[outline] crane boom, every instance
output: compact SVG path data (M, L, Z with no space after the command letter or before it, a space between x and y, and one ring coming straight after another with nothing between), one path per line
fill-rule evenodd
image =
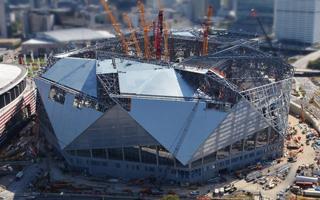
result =
M271 49L271 52L272 50L274 56L278 56L273 47L272 41L270 37L268 36L267 32L266 32L261 20L257 13L255 9L251 9L250 14L250 16L256 19L265 37L265 40L266 38L268 44Z
M211 18L213 14L213 8L214 7L210 6L209 5L207 13L207 17L204 27L204 31L203 46L202 51L203 49L203 55L207 55L208 53L208 38L210 27L211 22Z
M144 55L145 59L150 59L151 57L149 46L149 28L150 30L149 25L146 24L144 14L144 7L143 3L139 0L138 1L138 7L140 15L140 24L142 31L143 29L144 37Z
M127 24L131 33L131 38L135 46L136 52L137 50L137 54L140 58L141 55L141 51L138 40L137 41L136 33L135 29L133 27L132 22L128 15L125 13L123 13L123 18L124 20Z
M100 0L100 2L103 6L106 13L107 13L110 20L115 31L117 36L121 42L123 50L125 54L128 54L128 45L122 32L121 31L119 24L118 24L116 19L112 13L112 12L108 4L105 0Z
M169 54L168 41L169 33L168 29L169 29L167 24L165 21L163 25L164 27L164 55L165 61L167 61L168 63L169 59Z

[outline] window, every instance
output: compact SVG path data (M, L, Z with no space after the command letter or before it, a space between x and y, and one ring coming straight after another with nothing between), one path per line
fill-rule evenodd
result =
M79 109L83 108L84 107L86 108L95 109L99 111L99 106L96 100L93 99L87 96L76 95L74 98L73 105L75 107Z
M156 147L154 146L150 146L148 147L142 147L141 150L141 155L142 161L143 163L156 164Z
M76 155L76 151L74 150L67 150L67 153L74 156Z
M253 135L248 136L246 140L245 141L245 145L244 147L245 151L250 151L255 149L255 142L256 134L251 134Z
M106 159L107 157L106 158L106 153L105 149L92 149L92 156L95 158L99 158Z
M241 141L238 141L232 144L231 149L231 154L234 155L242 152L243 148L243 140L239 140Z
M108 155L110 160L123 160L122 153L122 148L111 148L109 149L108 150Z
M258 132L257 135L256 145L258 148L264 146L268 143L268 128L267 128L263 130Z
M202 164L202 158L199 159L192 162L191 166L194 167L198 166Z
M50 89L49 98L52 100L61 104L64 104L65 100L65 92L64 90L53 85L52 85Z
M139 158L139 148L137 147L126 147L125 149L124 147L124 152L125 160L128 161L138 162L140 161Z
M6 104L5 105L4 95L0 95L0 109L4 107Z
M11 102L10 93L8 92L4 94L6 105L7 105Z
M230 154L230 145L226 147L217 151L217 159L222 159L227 158Z
M77 150L77 156L86 157L91 157L91 155L90 150Z
M208 163L212 162L216 160L216 152L212 153L204 157L204 163Z

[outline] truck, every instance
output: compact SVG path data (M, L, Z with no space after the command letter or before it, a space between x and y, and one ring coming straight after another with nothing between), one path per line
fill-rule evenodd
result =
M303 188L304 189L313 187L313 184L315 183L309 182L296 182L295 184L301 188Z
M295 181L298 182L307 182L318 183L318 178L314 177L302 176L296 176Z
M313 190L309 189L311 190L304 190L303 193L304 196L316 197L320 197L320 191Z
M250 173L246 176L245 180L248 182L250 182L258 178L262 177L262 172L260 171L255 171Z
M20 180L23 176L23 174L24 176L23 171L19 171L16 175L15 179L16 177L16 180Z

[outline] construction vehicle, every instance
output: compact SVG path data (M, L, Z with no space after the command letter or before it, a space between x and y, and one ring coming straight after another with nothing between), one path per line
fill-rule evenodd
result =
M213 8L214 7L210 6L209 5L207 13L207 17L206 21L204 25L203 38L203 42L202 53L204 56L208 55L208 42L209 38L208 40L209 35L211 22L211 18L213 14Z
M120 27L116 19L112 13L112 12L108 4L105 0L100 0L100 2L108 16L116 33L116 34L120 41L122 45L123 50L126 55L128 55L128 45L122 32L121 31Z
M134 43L138 58L139 57L143 56L142 55L139 43L137 39L136 32L134 28L133 27L131 20L127 14L125 13L123 13L123 18L125 22L126 22L128 27L131 34L131 39L133 42Z

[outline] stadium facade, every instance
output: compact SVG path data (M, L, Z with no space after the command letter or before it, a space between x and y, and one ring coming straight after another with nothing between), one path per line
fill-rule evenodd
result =
M289 101L293 68L277 57L273 58L242 41L238 43L231 42L228 46L222 45L207 56L198 56L194 52L197 48L188 47L179 63L169 62L149 61L128 56L105 52L101 53L94 51L95 55L90 58L83 58L89 56L59 56L36 81L40 99L39 107L40 129L55 148L60 151L70 166L87 172L94 175L120 177L127 179L149 177L187 182L205 181L222 172L239 169L263 160L274 159L282 155L283 149L283 137L286 133L289 108ZM175 41L180 41L191 39L177 34Z
M34 84L31 80L27 78L27 70L23 67L15 65L5 64L0 63L0 68L0 145L5 144L8 139L15 135L36 113L36 89Z

